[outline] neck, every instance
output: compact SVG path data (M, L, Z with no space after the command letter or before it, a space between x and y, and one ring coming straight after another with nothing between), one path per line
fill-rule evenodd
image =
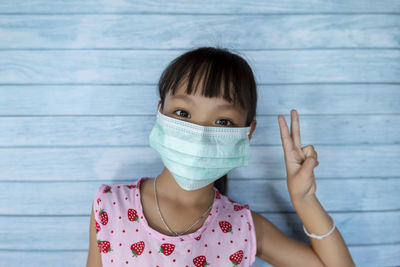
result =
M202 188L196 190L188 191L185 190L178 185L173 176L165 166L162 173L157 176L156 186L157 196L159 200L164 199L175 203L180 206L185 207L208 207L212 205L214 201L214 183L210 183L210 184Z

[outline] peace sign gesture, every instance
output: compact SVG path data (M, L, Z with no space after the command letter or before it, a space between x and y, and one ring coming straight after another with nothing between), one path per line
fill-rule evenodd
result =
M293 109L291 112L291 132L289 135L289 130L284 117L280 115L278 116L278 120L283 149L287 175L287 186L292 202L299 200L304 200L314 195L316 188L315 176L313 172L315 167L319 165L317 158L317 153L312 145L308 145L302 148L301 143L299 119L297 111Z

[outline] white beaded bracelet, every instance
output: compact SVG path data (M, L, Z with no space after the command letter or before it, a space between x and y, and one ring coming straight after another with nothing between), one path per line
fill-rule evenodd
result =
M322 239L329 235L334 231L335 227L335 223L331 216L329 214L329 216L331 219L333 223L333 227L332 228L329 232L325 234L320 236L318 235L308 233L304 226L304 223L303 226L304 232L305 232L307 236L318 239Z

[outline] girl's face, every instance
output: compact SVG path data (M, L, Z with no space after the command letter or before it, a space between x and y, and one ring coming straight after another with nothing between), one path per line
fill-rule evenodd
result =
M190 95L184 94L186 83L182 86L178 87L174 96L167 94L165 99L164 108L160 112L167 116L204 126L223 127L245 127L247 115L247 111L243 110L239 105L234 105L221 97L219 98L214 97L210 98L200 95L200 89L194 94ZM161 105L161 99L158 104Z

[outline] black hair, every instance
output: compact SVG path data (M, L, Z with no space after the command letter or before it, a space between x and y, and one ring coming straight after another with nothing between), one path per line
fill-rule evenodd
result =
M257 91L255 78L251 68L244 58L236 53L230 52L227 48L213 47L200 47L195 49L188 51L171 61L162 73L158 83L158 89L161 102L161 109L163 109L166 95L170 92L173 96L178 86L189 78L185 92L189 96L196 89L201 77L204 77L202 87L202 95L210 98L223 96L223 98L229 102L234 101L235 106L238 102L242 108L247 111L247 117L245 127L249 126L256 115L257 95ZM222 195L226 195L228 190L227 173L225 175L216 180L214 185ZM195 78L197 82L194 90L192 86ZM233 89L233 100L230 96L231 89Z

